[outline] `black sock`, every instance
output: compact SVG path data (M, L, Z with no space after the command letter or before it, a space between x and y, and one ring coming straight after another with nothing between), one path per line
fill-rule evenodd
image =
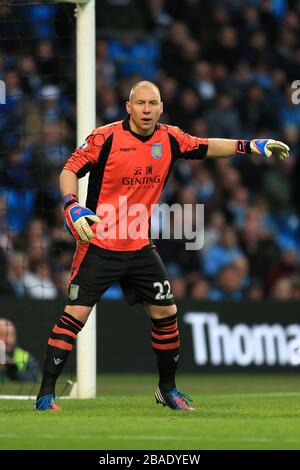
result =
M57 379L61 373L69 355L74 346L77 335L81 330L84 324L69 314L65 312L60 318L53 328L48 343L44 367L43 377L39 393L38 394L38 398L48 394L55 394L55 387Z
M172 316L160 319L152 319L152 347L157 357L157 361L159 374L159 386L161 391L166 392L176 387L175 377L179 356L179 335L177 321L177 314L172 315Z

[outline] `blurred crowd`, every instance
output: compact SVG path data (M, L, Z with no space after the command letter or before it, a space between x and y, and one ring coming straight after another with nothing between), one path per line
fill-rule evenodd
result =
M170 204L203 203L205 207L205 247L196 253L185 249L185 240L172 239L155 241L168 270L176 298L223 300L300 299L300 198L297 183L300 179L299 139L300 105L295 103L296 90L291 84L300 77L300 2L292 0L170 0L103 0L97 3L97 79L97 126L125 118L125 102L132 84L143 79L153 80L160 87L165 111L161 121L179 126L188 133L204 137L237 138L273 138L285 141L291 147L291 158L283 162L255 157L178 162L160 201ZM6 102L0 105L0 295L52 299L65 292L75 243L63 229L63 216L58 183L59 172L76 145L75 60L74 44L75 30L74 6L57 4L50 5L17 1L0 5L0 78L6 85ZM113 286L105 296L114 300L122 297L118 286Z

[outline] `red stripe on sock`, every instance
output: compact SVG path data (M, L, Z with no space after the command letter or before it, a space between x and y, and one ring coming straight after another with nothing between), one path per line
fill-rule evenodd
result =
M68 335L73 338L76 339L77 335L69 330L68 330L60 327L59 328L56 324L53 329L53 332L56 333L60 334L64 334Z
M160 335L156 335L152 330L152 337L156 339L161 340L169 339L177 337L179 334L180 333L176 330L174 333L170 334Z
M70 352L73 348L73 345L70 344L62 340L55 340L51 338L49 338L48 343L48 345L56 347L60 349L69 350Z
M180 344L180 343L179 339L177 342L165 344L160 344L152 342L152 346L154 349L165 350L169 350L179 348Z

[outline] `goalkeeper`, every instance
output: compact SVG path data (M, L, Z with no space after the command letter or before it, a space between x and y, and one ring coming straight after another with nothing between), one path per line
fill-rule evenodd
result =
M134 85L125 106L128 114L126 119L95 129L68 160L61 174L60 185L64 206L66 229L78 240L72 266L67 305L52 330L48 343L42 383L35 405L36 410L60 410L55 401L55 384L74 345L77 335L84 326L93 307L113 282L118 281L129 304L141 303L152 322L152 347L157 359L158 373L158 384L155 394L156 402L175 410L193 410L190 397L177 389L175 375L178 363L180 342L177 320L177 310L166 270L156 249L148 237L148 231L152 205L157 202L176 159L197 159L230 157L237 154L244 158L251 158L254 154L265 158L275 157L283 160L289 156L289 147L284 143L270 139L236 140L194 137L185 133L177 127L158 123L163 107L159 90L152 82L143 81ZM133 210L137 205L145 207L144 219L140 219L140 225L146 225L143 237L130 232ZM84 207L78 203L78 179L89 172L89 179L87 196ZM115 209L115 217L106 217L111 208ZM124 221L128 230L124 231Z

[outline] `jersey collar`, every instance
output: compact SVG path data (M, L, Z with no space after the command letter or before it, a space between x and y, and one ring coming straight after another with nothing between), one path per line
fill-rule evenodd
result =
M152 137L155 132L159 127L159 124L157 123L154 130L152 134L148 136L143 136L131 130L130 126L129 121L130 116L128 115L122 122L123 129L128 131L135 137L141 141L144 142L148 141Z

